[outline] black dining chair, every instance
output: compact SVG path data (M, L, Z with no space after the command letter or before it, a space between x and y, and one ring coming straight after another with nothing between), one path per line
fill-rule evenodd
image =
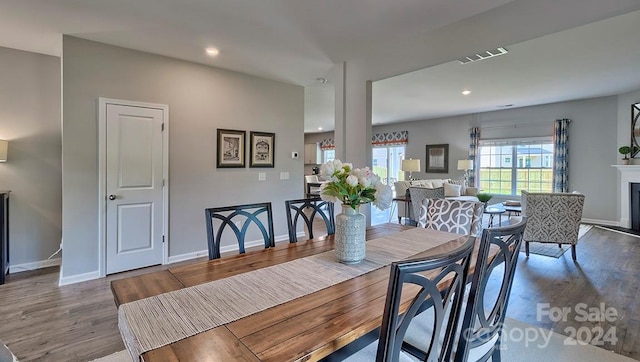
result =
M298 222L301 218L304 222L309 234L309 239L314 239L313 228L313 224L317 217L321 218L324 222L324 225L326 229L327 235L331 235L335 234L335 228L334 205L332 202L324 201L318 196L309 198L285 201L289 239L291 243L297 242L297 230Z
M324 361L363 361L394 362L399 361L402 354L406 354L404 339L407 330L413 319L424 310L425 304L429 305L434 317L431 327L432 334L420 336L427 343L426 354L421 360L428 361L450 361L463 304L464 291L475 241L475 237L469 237L457 247L446 253L392 263L382 322L378 340L363 347L361 341L350 344L330 355ZM442 283L449 283L449 287L441 292L437 286ZM405 302L410 302L406 310L401 310L399 306ZM406 355L402 359L412 358Z
M472 279L469 297L461 326L461 332L456 351L455 361L486 361L490 359L494 361L500 361L500 341L507 308L518 260L518 256L527 222L527 218L523 217L518 223L504 227L488 228L483 231L475 271ZM495 278L502 279L495 292L487 290L488 282ZM492 259L488 258L490 248L498 248L498 254Z
M271 202L261 203L211 208L205 209L206 223L208 242L209 260L220 258L220 244L223 233L228 227L233 233L238 243L239 251L240 254L245 253L245 239L247 231L252 224L256 225L264 241L264 247L267 248L275 246L273 222ZM218 223L213 220L220 220Z
M487 361L490 357L494 361L500 361L500 354L499 343L511 288L518 258L518 254L526 225L526 217L519 222L510 226L485 229L482 234L476 263L472 280L465 288L469 299L465 302L464 313L460 314L459 330L455 334L459 337L454 346L454 352L450 361ZM429 346L421 336L432 331L433 317L432 312L428 310L429 304L425 303L426 310L418 315L409 327L405 336L405 349L415 356L422 360L427 353ZM492 289L487 291L487 283L496 277L499 283L492 283ZM497 248L497 253L492 260L489 256L490 248Z

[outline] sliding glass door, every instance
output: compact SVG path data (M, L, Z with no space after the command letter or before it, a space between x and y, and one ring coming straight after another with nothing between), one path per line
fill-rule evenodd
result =
M395 182L400 180L404 180L404 172L401 171L401 163L405 153L405 145L400 146L394 146L374 147L372 151L372 171L380 177L382 182L393 187ZM382 211L372 206L371 210L372 220L372 225L375 225L389 222L394 215L390 215L391 209L389 209Z

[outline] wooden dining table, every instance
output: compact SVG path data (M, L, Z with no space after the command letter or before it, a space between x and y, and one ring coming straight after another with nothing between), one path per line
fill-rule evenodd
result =
M306 361L319 360L380 326L386 297L390 267L386 266L315 292L258 312L167 345L142 353L141 360L148 361ZM119 305L218 280L329 251L334 248L333 235L322 238L294 243L281 243L272 248L252 251L242 254L177 267L112 281L111 286L115 301ZM367 240L389 236L414 228L396 224L384 224L367 228ZM455 234L448 234L444 243L418 254L413 257L444 253L461 245L468 237ZM427 238L430 231L442 239L444 233L423 229ZM401 303L409 303L409 297Z

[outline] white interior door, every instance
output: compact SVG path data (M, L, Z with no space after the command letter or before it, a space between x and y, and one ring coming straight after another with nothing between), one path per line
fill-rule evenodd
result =
M159 109L111 104L107 104L106 115L106 218L105 226L106 249L106 272L109 274L162 263L163 257L163 120L163 110Z

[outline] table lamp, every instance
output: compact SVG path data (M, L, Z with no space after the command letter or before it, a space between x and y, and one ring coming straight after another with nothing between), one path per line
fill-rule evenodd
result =
M473 161L471 160L458 160L457 167L458 170L464 170L465 186L470 187L469 182L468 184L469 176L469 171L473 170Z
M420 160L418 159L404 159L406 160L402 160L401 169L402 171L409 172L409 180L413 180L412 173L413 171L419 172L420 170Z

